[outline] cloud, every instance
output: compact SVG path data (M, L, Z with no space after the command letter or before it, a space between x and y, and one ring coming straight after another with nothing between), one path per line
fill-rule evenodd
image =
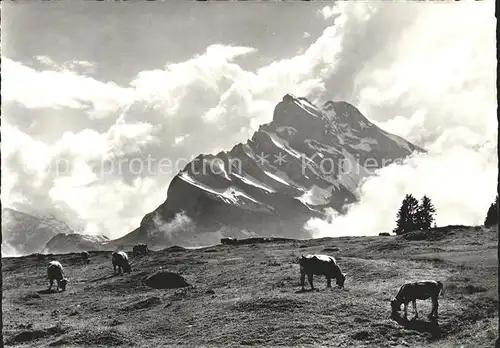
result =
M391 232L395 226L396 214L406 193L410 193L419 199L424 195L430 196L437 210L436 221L438 226L463 224L468 225L482 225L488 208L496 194L494 188L498 173L495 156L478 156L475 149L455 148L454 150L444 153L431 152L426 155L418 155L411 158L401 165L394 164L382 169L373 177L368 178L361 186L358 192L360 198L359 202L347 207L347 214L343 215L331 210L327 211L325 219L310 219L305 227L315 237L354 235L376 235L381 232ZM492 148L483 148L486 153L493 153Z
M49 57L45 55L37 55L33 58L35 58L35 60L44 65L51 68L58 67L58 65Z
M429 195L436 205L438 225L457 224L475 225L483 223L486 212L495 195L498 163L496 152L497 126L496 119L495 54L494 17L491 3L475 3L456 6L443 6L409 5L414 12L412 20L398 31L398 36L387 32L385 37L379 37L384 31L384 23L377 22L395 12L396 6L378 7L365 26L379 28L378 51L375 55L363 54L356 58L350 52L342 53L342 61L366 67L359 71L345 66L338 69L338 75L355 82L348 98L358 100L360 110L371 118L382 128L427 149L429 154L415 156L402 165L392 165L379 171L377 175L366 180L358 190L359 202L348 207L346 216L328 210L326 219L311 219L306 226L314 236L361 235L372 235L392 230L395 226L396 213L405 195L411 193L416 196ZM369 42L371 33L361 30L366 36L361 42ZM402 9L401 17L406 15ZM448 25L442 26L444 20Z
M3 92L2 96L4 103L16 102L29 109L44 108L58 108L65 107L75 109L86 109L90 118L101 118L111 115L129 102L132 97L132 89L120 87L112 82L103 83L90 77L79 75L71 71L44 70L38 71L7 58L2 58L2 80ZM50 61L49 57L43 57L43 61Z
M68 61L63 64L63 68L69 69L70 70L87 69L91 71L94 71L92 70L98 66L95 62L91 62L86 60L74 60L72 61Z
M172 239L174 240L179 235L184 235L192 233L195 231L195 226L192 220L182 212L177 214L171 221L166 222L157 214L153 215L153 220L154 228L156 229L153 233L161 233L164 235L162 237L166 242Z
M3 242L2 241L1 246L2 257L15 257L22 256L22 252L18 250L11 245L5 242Z
M73 60L67 61L61 64L56 63L53 59L48 56L44 55L37 55L33 58L44 67L52 69L61 72L75 72L84 75L95 73L97 67L97 63L84 60Z
M65 133L56 143L49 145L33 139L28 135L7 124L2 124L2 133L8 134L2 142L2 168L8 168L8 173L2 175L2 202L6 205L20 205L27 210L54 215L69 222L73 226L80 226L81 232L103 233L109 236L116 236L138 225L144 205L151 209L163 199L167 188L157 184L152 178L137 177L129 183L124 182L123 175L129 172L130 168L126 166L105 171L101 164L110 163L117 158L136 153L141 147L152 139L148 132L153 128L146 124L133 126L119 124L110 128L106 134L100 134L89 129L78 133ZM90 231L90 226L98 226L97 230Z
M325 20L329 19L334 16L338 14L338 11L336 6L324 6L319 12L323 17Z

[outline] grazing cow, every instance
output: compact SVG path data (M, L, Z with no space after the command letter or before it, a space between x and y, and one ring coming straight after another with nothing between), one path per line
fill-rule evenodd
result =
M80 255L81 255L81 257L83 264L89 264L90 262L90 254L86 251L82 251Z
M416 304L416 299L425 300L431 297L432 303L432 309L429 318L438 317L438 297L440 293L444 296L443 284L439 281L429 280L422 280L416 282L404 284L400 289L397 295L391 302L391 306L393 314L401 310L401 304L404 304L404 315L407 319L407 306L409 302L412 302L415 314L415 318L418 318L418 314Z
M302 289L304 291L305 276L307 275L311 290L314 290L313 281L313 275L325 275L327 279L327 287L331 289L331 280L332 278L336 279L336 283L339 288L344 288L344 283L346 278L346 274L342 273L334 257L323 255L307 255L302 255L299 261L301 277L300 278Z
M149 250L146 244L138 244L133 247L133 256L146 255L149 251Z
M238 240L235 238L230 237L228 238L223 238L221 239L221 243L225 245L234 245L238 244Z
M60 290L65 291L68 280L64 278L64 271L62 265L57 261L51 261L47 269L47 277L50 281L49 292L52 288L52 286L55 279L57 283L57 287L56 290L62 289Z
M117 251L119 252L113 252L112 255L112 261L114 272L116 275L116 270L118 266L118 274L122 274L122 268L124 273L129 273L131 272L131 268L129 263L127 254L126 253L122 251Z

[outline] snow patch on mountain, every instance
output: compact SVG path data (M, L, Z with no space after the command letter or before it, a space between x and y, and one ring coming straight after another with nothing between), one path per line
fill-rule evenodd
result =
M237 173L232 173L232 175L238 178L243 182L247 184L263 190L270 193L276 192L276 191L258 180L247 174L241 175Z
M251 197L244 192L235 187L230 187L220 195L225 198L230 202L234 204L239 204L241 203L241 199L246 199L252 202L257 204L262 205L262 203L255 199Z
M195 186L202 190L212 194L215 195L220 195L221 193L201 183L194 179L186 172L182 172L180 173L179 174L179 178L194 186Z
M296 158L300 158L301 154L296 151L289 146L288 142L282 139L275 134L274 133L266 132L270 137L274 145L276 146L287 153Z
M351 148L358 150L359 150L363 151L368 152L372 151L372 148L369 142L364 139L363 138L359 144L351 145Z
M315 107L311 105L311 104L307 102L307 103L302 99L298 99L294 97L292 97L293 99L293 103L301 109L307 113L311 116L315 118L319 117L314 112L319 113L319 110Z
M326 188L322 188L314 184L310 189L306 191L303 195L295 198L306 204L314 206L319 205L325 205L329 203L332 196L332 191L336 190L333 185Z
M264 170L264 173L271 178L285 185L290 186L290 185L285 179L281 178L278 176L269 172Z
M211 168L214 172L215 173L219 173L223 175L223 177L229 181L231 180L225 167L225 163L222 160L218 159L214 159L211 164Z

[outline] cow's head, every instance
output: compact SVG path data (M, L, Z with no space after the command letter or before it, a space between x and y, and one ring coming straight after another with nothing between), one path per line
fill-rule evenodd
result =
M58 285L61 290L64 291L66 290L66 286L68 282L68 279L64 278L59 281L58 280Z
M298 259L298 261L299 265L303 265L306 260L308 260L303 256L305 255L301 255Z
M344 287L345 280L346 278L346 274L344 273L340 273L340 274L336 279L336 283L338 287L343 289Z
M393 314L394 313L400 311L401 307L401 303L400 303L395 299L394 298L391 302L391 306Z
M129 263L127 262L125 262L123 266L123 271L127 273L130 273L131 271L131 267Z

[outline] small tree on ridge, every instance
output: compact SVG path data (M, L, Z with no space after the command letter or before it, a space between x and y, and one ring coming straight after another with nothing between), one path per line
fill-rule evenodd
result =
M396 223L397 227L392 231L399 235L404 233L409 232L415 229L417 222L417 211L419 207L419 202L414 196L410 194L406 194L401 206L398 211Z
M487 215L484 222L485 227L490 227L495 225L498 224L498 196L497 194L495 201L491 205L488 210Z
M428 196L424 195L421 200L419 207L417 208L416 217L416 228L421 230L423 229L427 229L431 228L432 224L434 221L434 215L436 214L436 210L431 200Z

